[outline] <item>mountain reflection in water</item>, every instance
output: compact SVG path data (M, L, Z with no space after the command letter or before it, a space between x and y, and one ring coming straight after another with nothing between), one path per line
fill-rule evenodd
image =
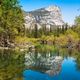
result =
M24 80L80 80L80 71L78 71L76 70L76 66L75 59L71 57L67 57L69 58L63 60L61 67L61 68L58 73L54 75L53 73L53 75L49 75L45 73L42 73L38 71L38 72L35 70L36 71L32 70L28 70L24 71L23 76L24 74Z
M30 56L28 53L25 57L25 61L26 59L25 65L33 69L37 69L35 68L39 69L40 71L45 73L51 75L49 76L54 75L59 73L61 69L61 65L63 58L60 56L50 56L52 57L48 56L51 54L46 54L45 58L44 56L42 56L39 52L36 57L35 59L35 53L33 56L33 53L30 53ZM31 57L31 55L32 55L32 56ZM41 69L42 70L40 70L40 69Z
M71 50L69 54L68 50L63 50L56 52L53 51L51 52L48 51L48 53L45 49L45 52L38 52L42 50L40 50L36 52L30 52L32 51L26 52L28 51L21 52L17 50L0 50L0 80L80 80L80 52L79 52L72 50L72 53Z
M65 52L58 54L60 53L56 54L58 53L53 54L55 53L47 53L45 54L41 53L29 52L29 53L25 55L25 64L27 67L27 68L23 73L24 80L80 80L80 64L79 66L80 62L80 53L74 52L70 53L72 52L68 53L70 52L67 53L65 50Z

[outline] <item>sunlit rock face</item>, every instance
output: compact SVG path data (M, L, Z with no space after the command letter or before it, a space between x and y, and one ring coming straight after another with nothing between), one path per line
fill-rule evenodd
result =
M38 28L40 28L45 25L47 28L53 27L56 26L62 27L63 24L64 26L64 21L62 20L62 16L60 8L57 6L50 6L48 7L39 9L26 13L25 18L25 26L26 28L30 28L33 29L35 24L37 24Z

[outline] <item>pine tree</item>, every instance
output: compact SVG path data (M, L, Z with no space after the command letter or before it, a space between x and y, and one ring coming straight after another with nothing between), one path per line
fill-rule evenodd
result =
M65 30L64 25L62 27L62 34L64 34Z
M37 38L38 38L38 31L37 24L35 24L34 33L34 37Z

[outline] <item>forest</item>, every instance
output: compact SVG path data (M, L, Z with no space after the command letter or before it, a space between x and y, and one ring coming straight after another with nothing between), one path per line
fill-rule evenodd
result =
M0 80L80 80L80 41L80 15L76 16L74 21L74 25L70 25L67 23L66 23L61 27L63 28L58 28L61 26L58 26L54 25L54 29L52 25L50 28L47 28L44 24L39 30L37 24L35 24L33 29L25 28L24 10L23 10L21 5L20 4L19 0L0 0ZM56 77L53 76L57 75L56 76ZM28 0L23 0L26 1ZM36 76L37 75L39 76Z
M46 28L46 26L42 26L42 28L38 29L36 24L34 25L34 29L25 29L25 27L24 23L25 23L23 11L20 5L19 6L19 1L17 0L0 0L0 47L3 48L1 47L16 48L14 47L21 48L27 46L25 45L30 45L39 46L43 44L46 45L50 46L55 45L59 45L61 47L67 47L71 45L71 47L75 47L75 48L80 50L80 16L76 16L74 21L74 25L70 26L66 23L65 24L65 29L63 25L62 27L63 28L61 28L54 26L57 28L53 29L52 28L52 27L49 29Z

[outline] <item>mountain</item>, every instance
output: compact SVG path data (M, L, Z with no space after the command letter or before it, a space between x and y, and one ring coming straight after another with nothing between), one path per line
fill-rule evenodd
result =
M24 12L25 14L25 27L28 28L32 28L30 29L34 28L35 23L38 27L39 28L43 27L41 26L46 26L48 28L56 26L62 27L60 26L64 25L64 21L62 20L62 16L60 8L57 6L51 6L47 7L39 9L32 11L28 12Z

